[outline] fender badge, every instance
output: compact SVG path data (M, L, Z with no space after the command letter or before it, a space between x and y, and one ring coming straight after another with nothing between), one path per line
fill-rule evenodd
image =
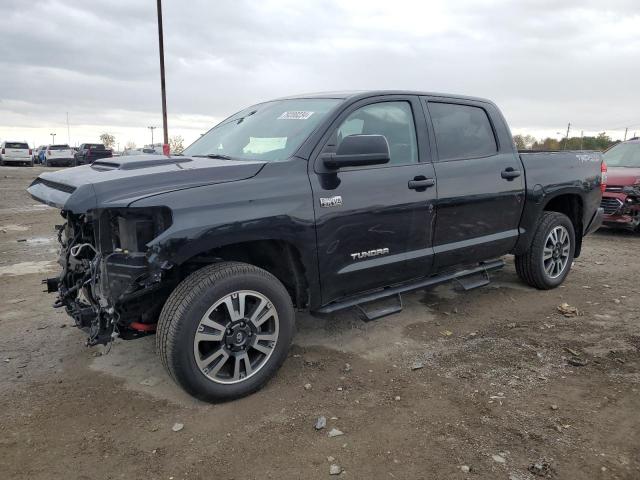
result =
M343 205L343 201L341 196L336 196L327 198L320 197L320 206L325 208L338 207L342 206Z

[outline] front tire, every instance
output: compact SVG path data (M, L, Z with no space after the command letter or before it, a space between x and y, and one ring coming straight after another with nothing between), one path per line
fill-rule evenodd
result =
M221 402L243 397L261 388L278 370L286 358L294 333L295 315L291 299L286 289L273 275L255 266L237 262L223 262L207 266L191 274L179 284L169 297L161 312L157 327L156 348L162 362L173 379L190 394L204 401Z
M520 278L526 283L540 290L554 289L563 283L571 268L573 261L575 249L575 232L572 222L566 215L556 212L544 212L535 233L529 250L524 254L515 256L516 270Z

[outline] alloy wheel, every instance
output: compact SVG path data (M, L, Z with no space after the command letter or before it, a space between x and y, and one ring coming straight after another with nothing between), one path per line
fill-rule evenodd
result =
M278 339L279 323L277 311L267 297L257 291L243 290L231 293L214 303L201 318L194 337L193 350L196 363L201 372L211 381L223 384L232 384L241 382L256 374L265 365L272 354Z
M543 264L546 274L551 278L557 278L565 271L569 259L571 246L569 233L565 226L560 225L553 228L549 233L546 239L543 251Z

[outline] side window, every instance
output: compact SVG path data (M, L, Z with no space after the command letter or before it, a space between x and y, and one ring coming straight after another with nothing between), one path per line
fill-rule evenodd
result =
M390 164L401 165L399 164L417 163L418 159L416 135L411 106L408 102L400 101L396 102L383 102L365 106L351 113L337 129L337 139L338 145L345 136L357 134L376 134L386 136L390 149Z
M494 134L488 117L484 109L475 106L429 102L428 107L433 124L438 152L440 160L447 160L487 156L497 153L497 146Z

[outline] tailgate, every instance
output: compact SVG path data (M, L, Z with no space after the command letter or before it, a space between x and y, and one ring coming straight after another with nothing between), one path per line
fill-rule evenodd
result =
M62 149L58 150L50 150L50 152L48 156L51 158L72 158L73 156L71 149Z
M28 158L30 157L29 150L27 149L17 149L5 148L5 155L10 158Z

